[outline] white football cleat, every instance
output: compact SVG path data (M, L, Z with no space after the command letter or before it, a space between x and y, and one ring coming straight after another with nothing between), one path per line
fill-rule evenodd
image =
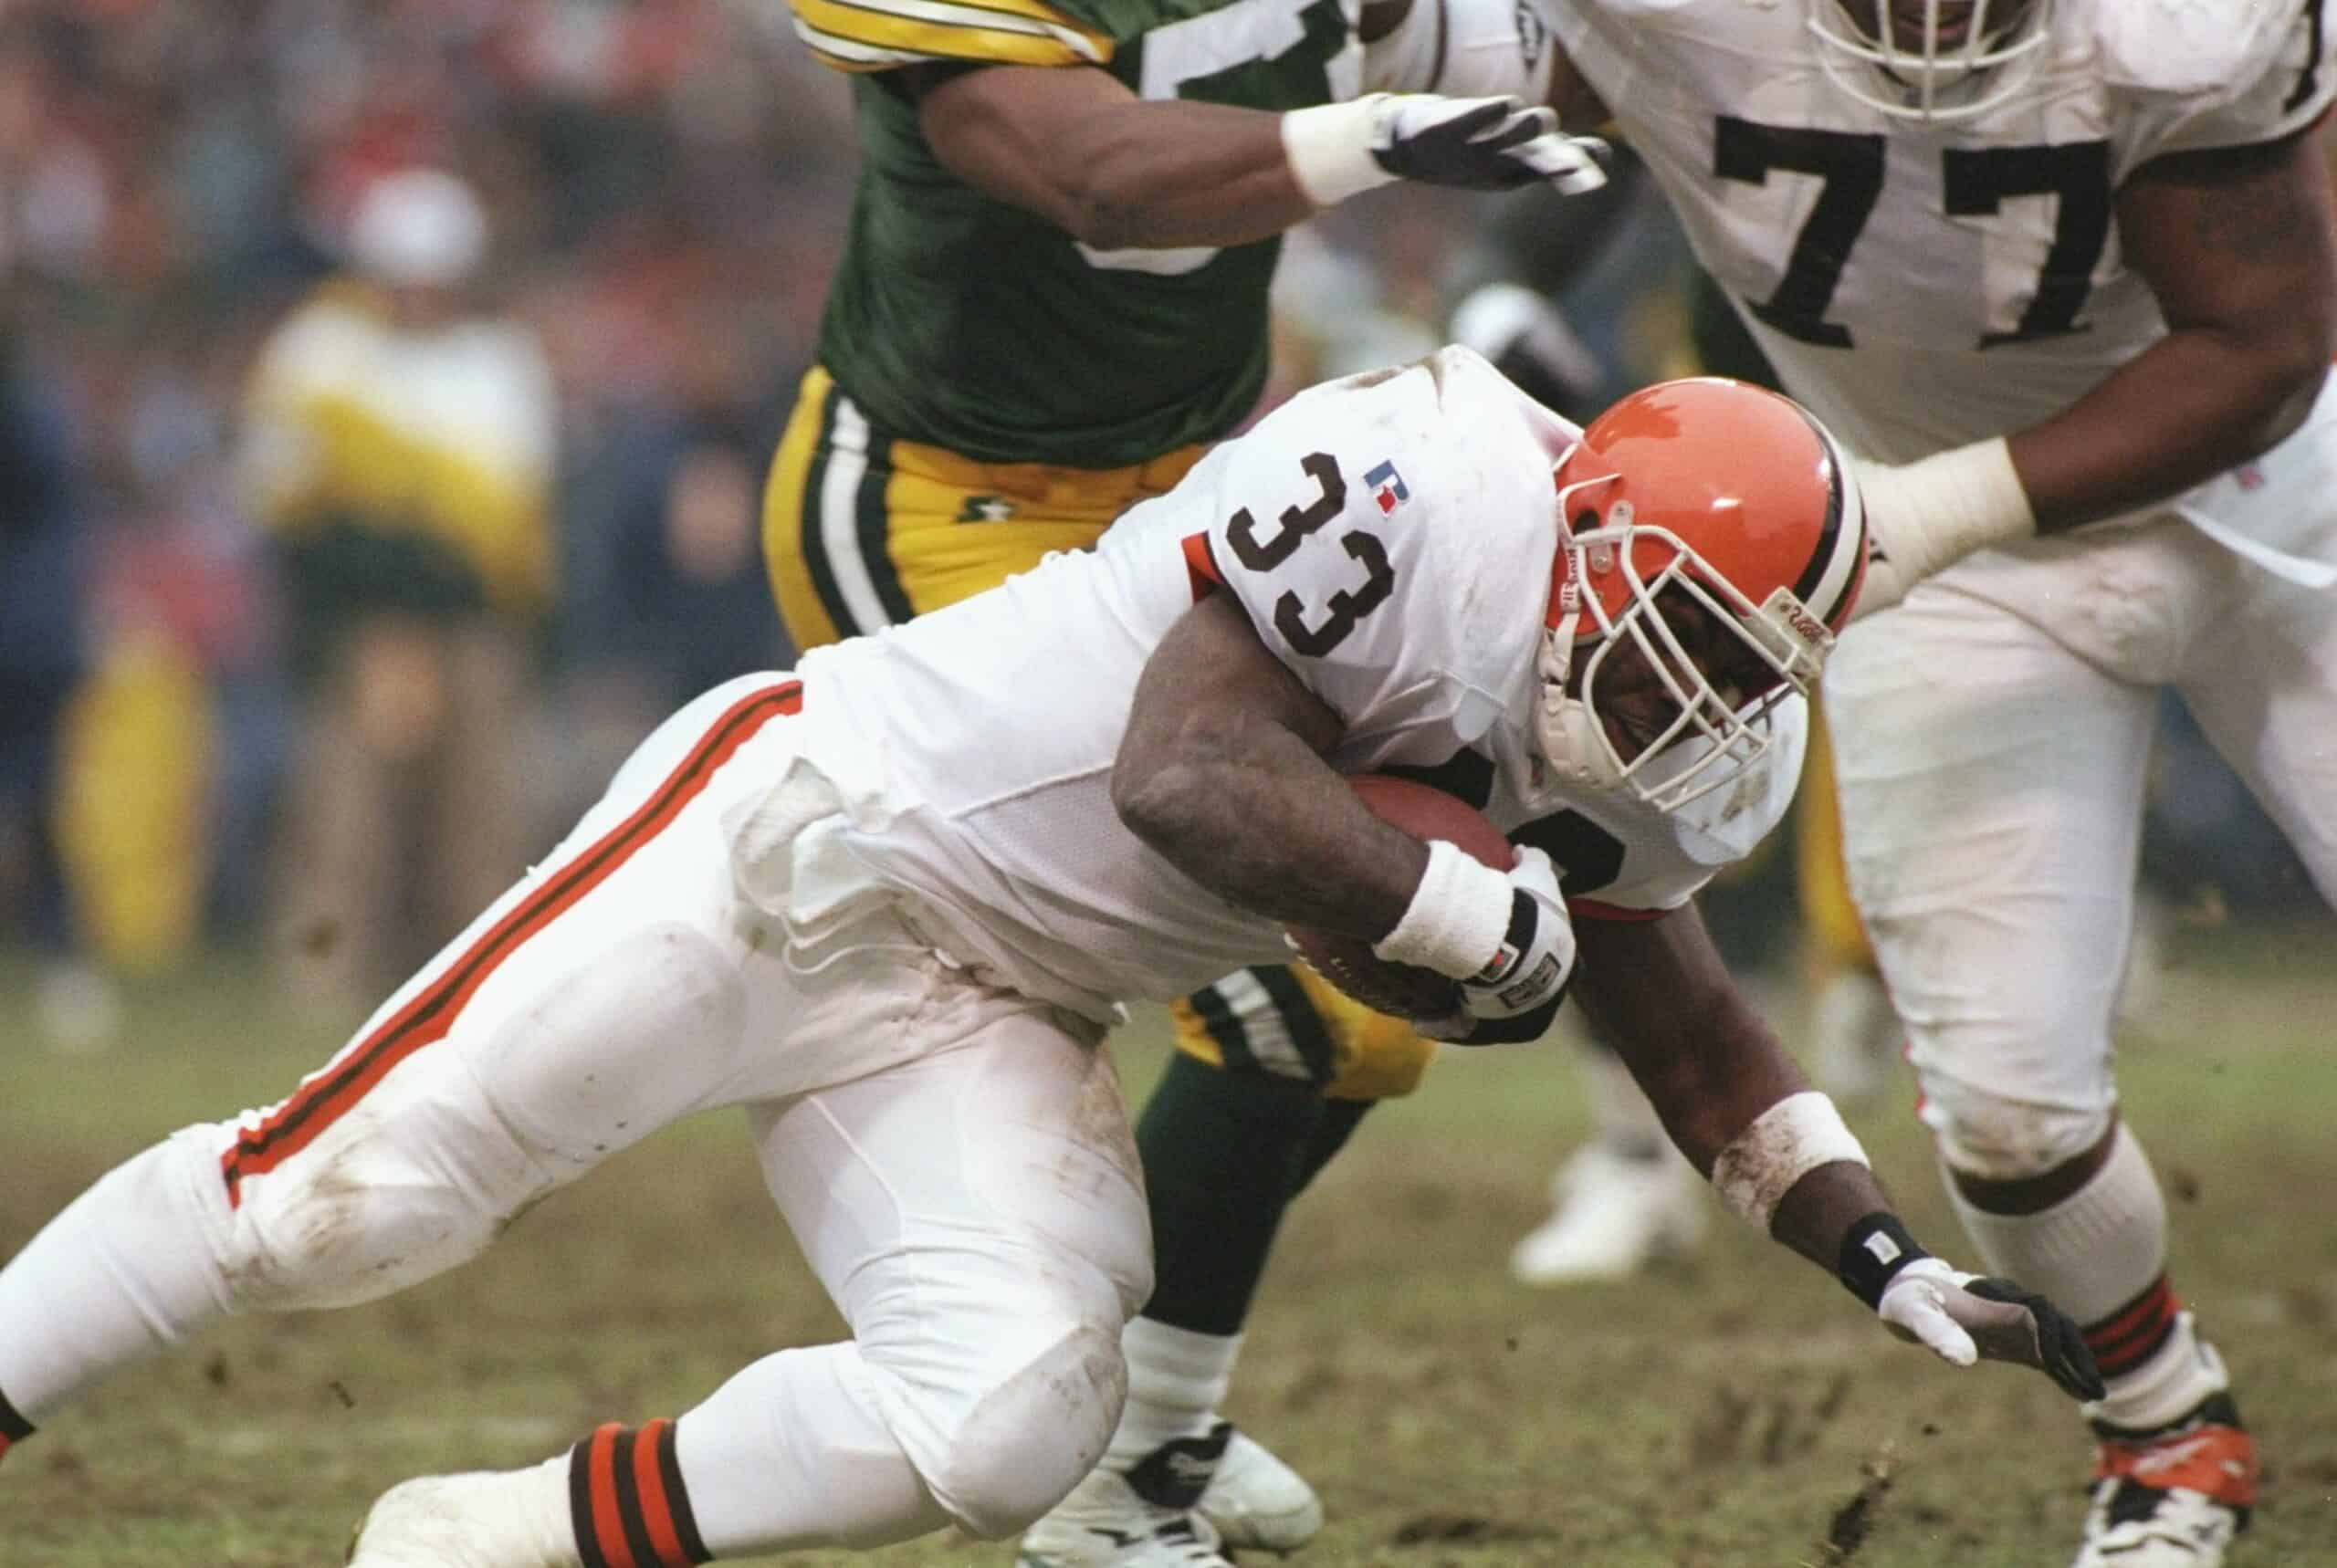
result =
M414 1479L392 1488L375 1501L357 1528L347 1560L350 1568L582 1568L567 1498L568 1457L564 1456L519 1472L477 1472Z
M2259 1469L2255 1442L2242 1427L2228 1394L2218 1394L2171 1427L2145 1434L2097 1425L2099 1444L2091 1503L2085 1521L2083 1542L2071 1568L2221 1568L2232 1539L2246 1527L2257 1496Z
M1230 1429L1230 1439L1212 1477L1195 1507L1218 1532L1225 1548L1287 1553L1305 1546L1321 1529L1325 1516L1319 1498L1305 1479L1265 1448L1237 1429Z
M1221 1421L1207 1436L1168 1442L1125 1472L1099 1465L1063 1501L1024 1532L1017 1560L1018 1568L1232 1568L1231 1560L1222 1553L1217 1530L1194 1506L1215 1474L1232 1428Z
M1648 1158L1619 1152L1602 1141L1584 1145L1559 1169L1551 1185L1556 1208L1549 1218L1517 1242L1509 1260L1513 1276L1525 1285L1544 1286L1628 1277L1658 1257L1685 1254L1700 1242L1707 1218L1705 1185L1692 1166L1667 1146Z

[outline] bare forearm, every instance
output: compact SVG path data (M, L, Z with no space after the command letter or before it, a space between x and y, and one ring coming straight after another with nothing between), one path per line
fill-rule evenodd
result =
M927 89L920 99L920 124L938 158L957 175L1001 200L1035 213L1090 246L1102 250L1235 245L1267 237L1307 217L1314 210L1289 169L1277 113L1197 101L1140 99L1111 77L1091 69L998 67L948 78Z
M1306 219L1315 211L1292 175L1281 135L1279 115L1223 105L1180 101L1141 104L1141 113L1119 113L1095 136L1093 162L1074 199L1078 237L1099 248L1239 245L1272 236Z
M2009 437L2007 444L2042 532L2048 534L2159 502L2265 451L2299 427L2319 392L2326 361L2208 329L2175 331L2121 369L2060 414Z
M1809 1088L1797 1066L1729 977L1692 907L1640 925L1587 920L1577 925L1582 965L1576 992L1630 1068L1673 1140L1699 1171L1711 1177L1716 1161L1771 1108ZM1832 1272L1850 1226L1890 1203L1868 1166L1842 1159L1810 1169L1787 1190L1770 1222L1772 1238ZM1738 1149L1740 1166L1759 1160L1759 1152Z
M1150 846L1212 893L1280 922L1376 942L1399 922L1426 867L1427 851L1420 841L1381 822L1295 734L1276 725L1260 724L1189 734L1178 747L1173 759L1115 791L1123 820Z

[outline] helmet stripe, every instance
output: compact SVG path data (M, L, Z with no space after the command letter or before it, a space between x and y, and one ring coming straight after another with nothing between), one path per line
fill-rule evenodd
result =
M1812 430L1828 459L1830 474L1825 517L1810 558L1792 590L1808 612L1829 627L1839 629L1850 591L1857 580L1865 544L1864 518L1849 459L1832 434L1807 410L1795 402L1792 405Z

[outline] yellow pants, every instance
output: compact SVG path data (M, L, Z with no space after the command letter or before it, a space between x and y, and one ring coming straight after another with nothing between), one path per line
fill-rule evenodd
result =
M1850 967L1876 968L1872 951L1847 884L1839 800L1834 780L1830 742L1818 704L1811 703L1812 734L1796 804L1796 881L1800 911L1811 963L1821 976Z
M775 455L765 494L763 529L768 568L782 618L797 648L805 649L905 621L995 586L1052 551L1088 549L1127 507L1171 489L1203 453L1200 445L1180 448L1133 467L1104 471L978 461L875 430L823 368L806 374ZM1400 1023L1364 1009L1308 971L1258 967L1229 977L1173 1009L1179 1049L1223 1069L1312 1079L1336 1097L1368 1099L1407 1093L1416 1085L1434 1048Z

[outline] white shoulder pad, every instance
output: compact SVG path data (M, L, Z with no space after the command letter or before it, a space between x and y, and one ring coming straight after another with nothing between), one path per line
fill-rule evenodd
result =
M2246 89L2277 62L2289 27L2300 16L2296 0L2065 0L2084 6L2090 15L2105 82L2118 89L2143 93L2222 97Z

